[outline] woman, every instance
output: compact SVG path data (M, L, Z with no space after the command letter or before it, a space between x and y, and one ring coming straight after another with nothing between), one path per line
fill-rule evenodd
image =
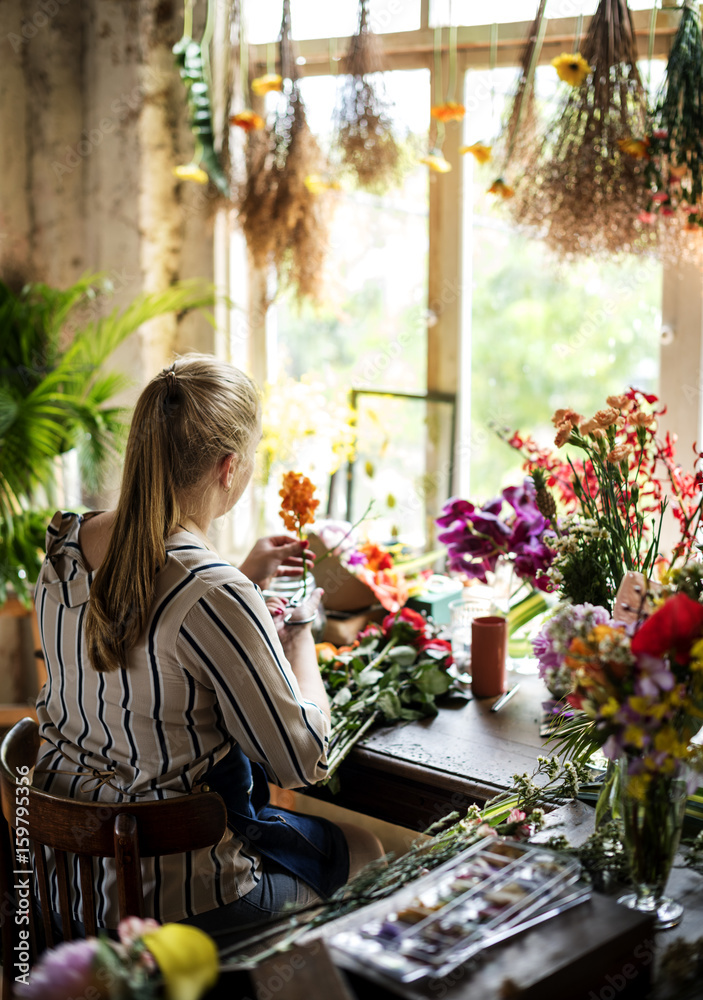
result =
M187 920L212 932L224 946L238 927L277 914L287 902L306 903L343 885L350 873L382 852L378 839L362 830L269 808L266 776L282 787L303 787L325 778L330 709L318 669L309 624L284 624L281 601L274 599L269 611L256 584L265 585L281 564L302 566L303 545L283 536L258 542L239 571L217 555L207 537L212 520L232 510L250 481L260 430L259 398L254 384L242 373L205 355L182 358L147 384L136 405L125 456L121 494L116 510L87 514L57 513L47 531L47 556L34 594L49 678L36 703L41 734L45 741L33 782L48 791L91 800L136 801L182 795L204 785L221 792L228 807L228 830L217 848L143 862L146 912L162 921ZM118 920L113 868L103 861L96 872L99 925L114 929ZM308 620L321 598L317 590L293 615ZM73 918L82 920L78 889L73 892Z

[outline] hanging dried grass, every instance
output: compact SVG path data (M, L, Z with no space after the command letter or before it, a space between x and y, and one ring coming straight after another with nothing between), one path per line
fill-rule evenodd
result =
M502 164L501 175L513 178L523 175L526 166L536 158L543 136L537 111L534 87L534 75L542 44L547 0L539 0L537 13L529 31L520 62L516 88L507 110L502 131L496 146L494 157L497 162Z
M703 266L703 147L700 140L703 135L703 39L698 5L692 0L686 0L677 32L670 51L665 80L657 100L653 128L643 140L629 143L628 148L643 159L649 186L649 202L641 220L657 227L660 254L664 259L683 260Z
M642 163L624 153L618 144L632 135L644 135L646 110L645 94L637 68L637 48L627 0L601 0L580 53L593 69L582 85L572 89L564 107L556 117L537 156L530 164L510 206L517 221L540 230L549 246L567 254L592 254L636 250L652 243L652 230L644 230L636 220L647 200Z
M369 25L369 0L359 0L359 23L357 34L352 38L345 62L345 77L340 89L335 115L336 135L335 144L340 151L342 165L353 172L361 187L378 192L382 191L399 178L400 151L393 133L390 106L377 81L371 79L371 75L383 71L383 56L380 41Z
M326 162L307 123L305 109L298 87L290 33L290 0L284 0L280 47L281 73L286 81L286 104L277 114L271 131L250 132L247 153L247 177L240 204L239 218L253 262L257 268L266 269L273 265L277 272L279 288L285 284L292 286L298 299L319 298L324 263L329 243L329 196L324 184L312 182L326 175Z

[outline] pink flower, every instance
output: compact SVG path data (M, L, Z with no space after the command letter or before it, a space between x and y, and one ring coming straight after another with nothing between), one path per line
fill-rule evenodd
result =
M509 814L506 820L507 823L520 823L526 819L526 813L520 809L514 808Z
M637 217L638 221L648 225L653 225L656 221L656 214L648 211L641 211Z
M655 139L663 140L668 138L668 130L664 128L655 129L652 134Z
M651 196L651 201L655 203L663 203L668 201L669 197L668 193L664 192L658 192Z

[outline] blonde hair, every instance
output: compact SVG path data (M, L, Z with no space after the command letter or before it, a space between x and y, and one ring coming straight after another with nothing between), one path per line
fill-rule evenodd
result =
M85 632L91 664L98 671L106 671L127 665L127 654L143 632L154 598L156 574L166 560L165 541L185 515L181 504L223 457L233 453L240 457L247 453L259 425L259 395L256 385L243 372L210 356L191 354L181 358L150 381L137 400L126 448L121 492L108 549L92 583L85 621Z

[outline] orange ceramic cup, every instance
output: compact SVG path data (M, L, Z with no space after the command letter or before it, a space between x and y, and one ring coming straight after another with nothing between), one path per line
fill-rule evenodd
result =
M472 625L471 659L472 693L479 698L496 697L505 692L507 687L506 670L507 635L507 619L499 616L474 617Z

